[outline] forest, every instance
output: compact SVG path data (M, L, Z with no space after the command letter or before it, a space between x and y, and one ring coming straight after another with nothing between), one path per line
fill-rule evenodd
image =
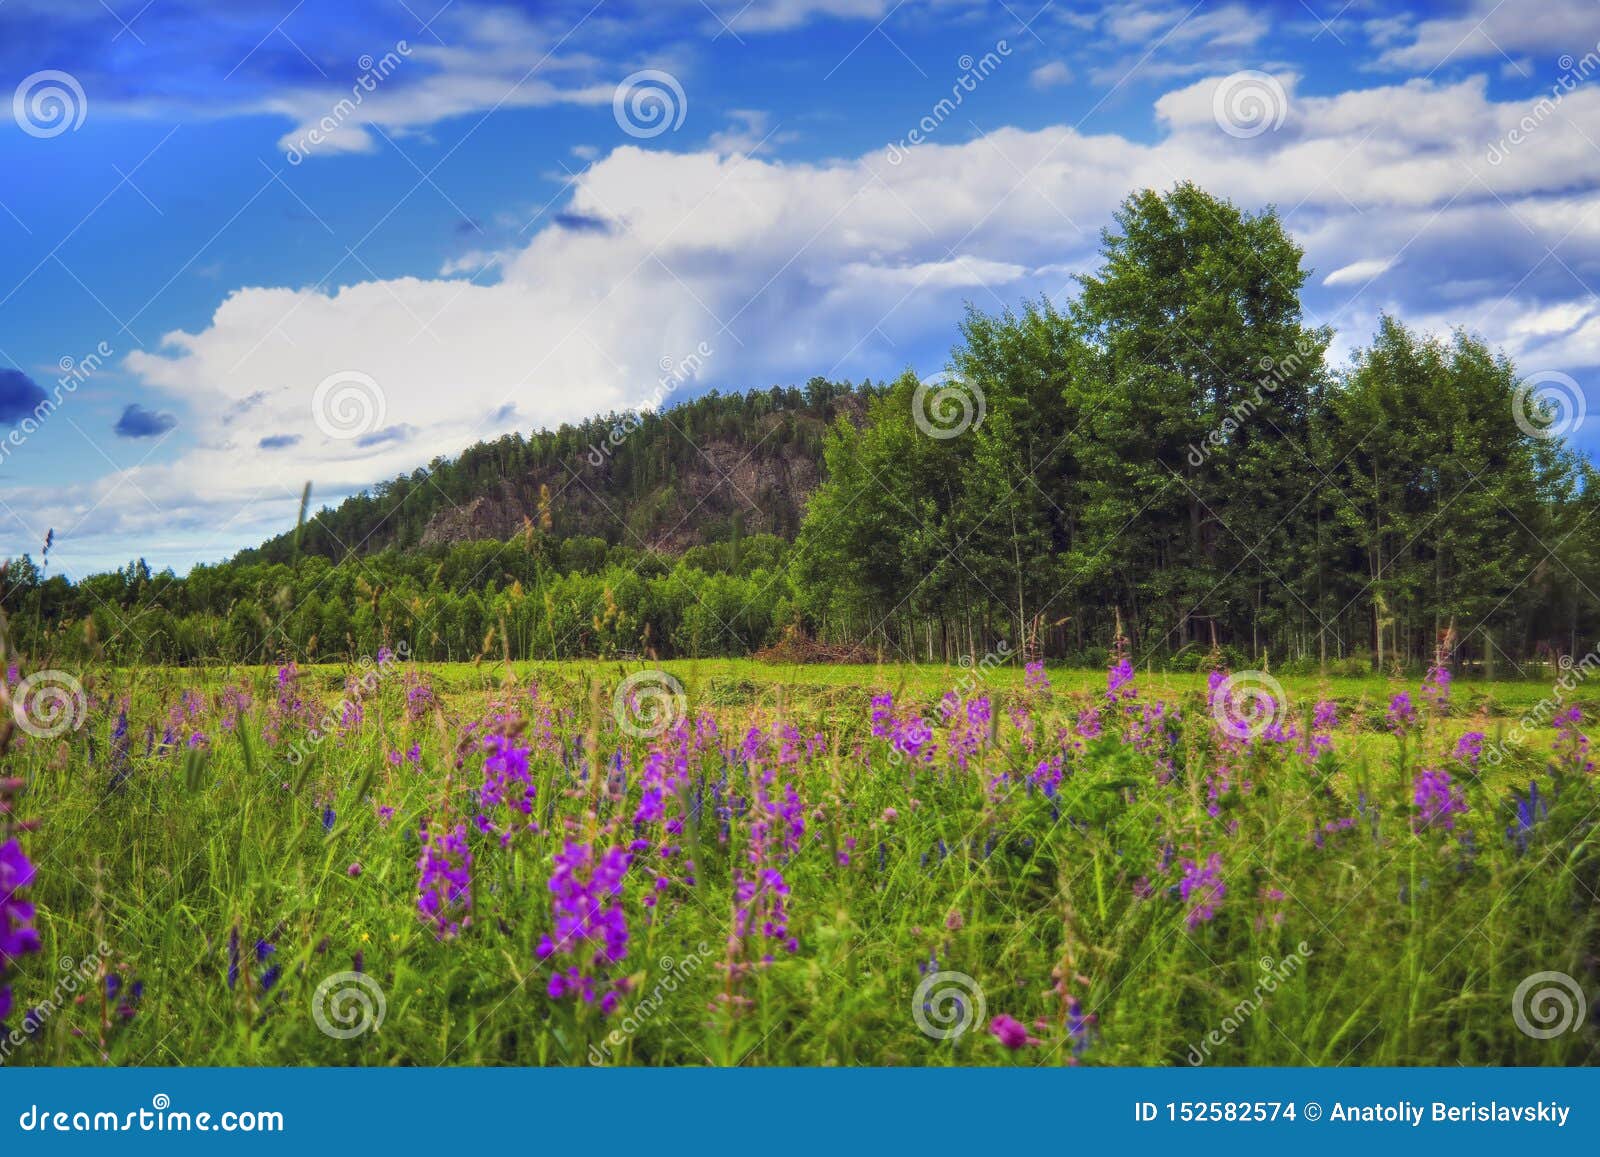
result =
M705 396L671 406L488 443L315 513L260 548L180 577L141 561L72 582L25 554L6 565L2 600L13 644L29 654L174 665L352 658L404 640L416 659L739 656L762 652L952 661L996 650L1065 662L1100 663L1119 628L1144 660L1191 668L1215 652L1307 671L1418 668L1448 639L1457 663L1491 676L1585 648L1600 619L1600 536L1592 465L1572 448L1513 363L1468 332L1424 335L1387 316L1346 366L1329 364L1333 330L1305 313L1305 255L1272 207L1253 212L1183 184L1131 194L1103 236L1098 266L1062 296L993 315L968 307L943 374Z

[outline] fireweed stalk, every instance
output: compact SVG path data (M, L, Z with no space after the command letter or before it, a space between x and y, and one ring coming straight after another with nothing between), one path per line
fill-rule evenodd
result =
M777 748L756 728L747 733L741 752L746 776L754 782L754 806L748 809L745 856L748 869L734 868L731 926L721 967L725 974L725 989L717 998L725 1010L734 1014L751 1003L741 990L745 979L775 962L775 949L790 954L799 952L799 941L789 928L791 887L783 868L802 847L806 836L806 809L793 781L779 776L782 769L792 769L799 758L798 733L780 728Z
M486 756L484 763L484 780L478 794L479 813L474 821L481 833L497 835L501 847L508 846L519 831L536 833L540 826L532 817L537 791L532 778L529 761L531 752L512 735L489 735L482 741ZM510 813L510 820L497 822L496 816L502 812Z
M576 994L587 1005L598 1000L602 1013L609 1015L632 986L629 977L614 975L614 968L627 958L630 934L623 903L623 883L632 859L629 853L614 845L598 852L593 845L568 839L554 858L554 870L547 885L552 895L554 934L541 937L535 955L551 968L546 995L557 1001Z
M419 874L417 910L422 921L431 927L436 938L441 940L453 938L471 923L473 856L467 842L467 826L460 822L450 829L440 828L431 838L425 821L420 830L422 853L418 863Z
M679 720L661 738L659 747L648 754L640 780L639 803L632 816L633 838L627 848L654 878L642 902L646 908L654 909L676 880L687 888L694 888L697 879L694 858L685 856L682 842L693 819L691 793L698 792L690 770L716 740L716 725L709 716L703 715L695 721ZM703 796L703 785L699 786L698 794Z
M36 869L25 853L17 834L33 825L13 820L16 793L22 789L23 781L12 778L0 779L0 1024L10 1016L14 998L9 976L23 956L39 952L41 947L40 936L34 923L35 907L23 897L35 881Z

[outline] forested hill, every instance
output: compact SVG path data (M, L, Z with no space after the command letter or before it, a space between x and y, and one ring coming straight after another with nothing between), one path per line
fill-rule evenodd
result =
M442 459L315 513L299 533L298 554L337 561L345 556L510 538L535 522L559 539L581 537L671 554L738 536L767 533L792 540L798 531L808 495L819 485L824 435L840 414L858 421L878 387L831 382L817 376L803 388L773 388L740 394L713 393L660 410L614 414L525 436L519 433L477 444L454 459ZM237 557L239 563L287 563L297 555L296 533L290 530Z

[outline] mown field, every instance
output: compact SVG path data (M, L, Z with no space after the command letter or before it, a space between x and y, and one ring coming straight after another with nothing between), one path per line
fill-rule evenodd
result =
M1578 672L1519 682L1367 679L968 667L770 667L748 661L420 665L388 653L362 665L220 670L108 669L78 674L53 698L44 679L12 685L18 728L2 765L17 827L0 860L0 1061L11 1064L1577 1064L1597 1059L1583 994L1594 989L1599 801L1583 729L1589 709Z

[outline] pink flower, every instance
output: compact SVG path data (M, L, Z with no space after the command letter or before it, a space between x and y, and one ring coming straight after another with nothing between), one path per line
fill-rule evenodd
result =
M1015 1051L1027 1046L1037 1046L1042 1042L1030 1034L1026 1026L1008 1015L1002 1014L993 1018L990 1024L990 1032L995 1035L1002 1045L1010 1050Z

